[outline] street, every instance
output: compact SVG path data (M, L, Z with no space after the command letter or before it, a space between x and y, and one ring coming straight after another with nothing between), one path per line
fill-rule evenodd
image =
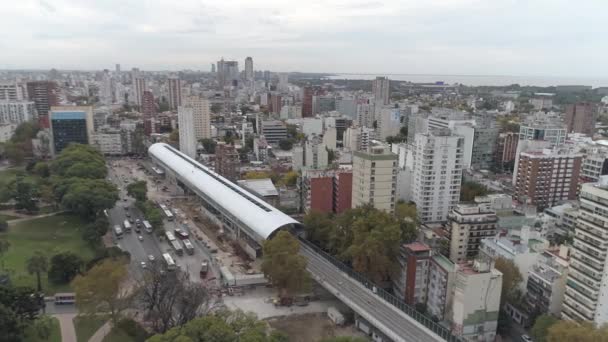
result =
M135 200L127 195L126 186L134 181L143 180L147 181L148 187L148 197L151 201L166 203L167 199L174 197L168 193L158 190L165 185L161 179L159 184L153 176L147 174L138 167L138 160L124 159L113 159L108 162L108 179L119 188L119 200L114 208L108 210L108 218L113 239L116 245L131 254L130 273L137 278L143 274L142 262L150 263L149 257L151 254L156 262L163 262L162 253L170 253L178 267L189 274L191 280L195 282L201 282L199 273L202 262L211 260L210 254L205 247L193 238L190 239L194 247L194 255L189 255L184 251L183 256L178 256L166 240L158 238L155 233L149 234L142 228L140 233L136 233L134 223L131 233L124 231L122 239L117 239L112 227L116 225L123 227L125 219L146 220L143 214L135 205ZM183 212L172 210L176 216L175 220L170 221L165 218L163 222L163 227L155 227L156 230L164 230L173 231L178 227L189 232L180 222L189 221ZM209 276L217 279L219 274L217 270L211 267ZM138 236L143 236L143 241L138 240Z

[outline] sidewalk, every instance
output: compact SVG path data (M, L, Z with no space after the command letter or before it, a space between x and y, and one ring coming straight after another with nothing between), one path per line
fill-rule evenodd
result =
M76 334L74 325L73 320L77 314L73 313L67 314L56 314L52 316L59 319L62 342L77 342Z
M111 332L111 326L110 321L108 321L98 329L89 340L88 342L102 342L105 337Z
M52 216L59 215L63 213L65 213L65 211L59 211L51 213L50 213L33 216L28 216L8 221L7 222L9 226L11 226L15 225L21 222L37 219Z

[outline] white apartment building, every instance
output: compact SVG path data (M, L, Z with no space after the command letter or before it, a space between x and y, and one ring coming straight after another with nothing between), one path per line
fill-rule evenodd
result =
M390 80L386 77L376 77L376 79L372 81L372 91L374 98L375 103L381 105L385 105L389 104L390 88Z
M494 236L497 231L497 226L498 218L495 211L491 209L489 203L471 204L466 204L462 203L455 206L448 216L448 229L450 233L450 260L456 263L464 262L474 258L478 255L481 243L484 238Z
M33 120L37 117L36 110L34 102L30 101L12 101L4 102L0 101L0 124L19 124L24 122Z
M183 107L192 108L192 114L193 118L192 124L194 127L194 132L195 140L197 141L201 139L208 139L212 137L211 130L211 125L210 121L211 115L210 108L210 104L208 100L204 98L197 96L188 96L183 102Z
M195 128L194 121L195 121L194 116L195 109L191 107L181 106L178 109L179 140L179 149L188 156L192 158L196 158L197 141Z
M377 122L377 128L379 139L384 141L389 136L394 136L400 134L401 122L401 111L397 108L381 108L376 116Z
M453 298L452 311L452 332L468 341L484 341L491 342L495 340L496 335L497 321L499 313L503 274L494 268L491 261L479 259L472 264L460 264L456 275Z
M268 121L262 121L261 126L261 133L265 138L268 144L275 145L280 141L287 138L287 128L283 122L276 120L272 120Z
M95 132L92 137L93 144L102 154L107 155L120 155L124 153L123 148L122 139L120 129L115 131Z
M356 110L357 116L357 121L358 125L362 127L366 127L371 129L373 128L373 124L375 120L374 105L373 103L359 103Z
M2 143L6 142L10 140L13 134L16 129L17 125L13 124L0 124L0 143Z
M8 83L0 83L0 101L22 101L27 98L27 91L25 86L26 85L14 82Z
M348 127L344 133L343 140L343 147L348 150L353 151L364 151L368 150L371 142L375 137L374 130L366 127Z
M598 183L589 183L583 184L580 193L580 208L576 226L573 246L570 258L570 262L562 313L564 319L593 321L597 325L608 323L608 234L608 177L602 176Z
M559 316L562 310L568 272L568 263L567 247L561 246L559 251L546 251L540 254L537 261L529 270L526 290L524 300L524 304L527 308L528 312L541 312Z
M353 174L352 207L355 208L367 204L371 204L375 208L392 213L395 207L396 198L397 156L390 151L387 146L378 145L376 146L371 146L368 151L357 151L353 152Z
M329 153L321 137L316 135L311 135L307 140L305 144L304 150L304 165L306 168L317 169L324 169L328 166L329 160Z
M433 130L428 133L416 134L413 148L412 185L412 200L416 203L418 216L422 223L446 221L449 211L459 202L463 163L463 150L464 140L461 136L453 135L447 130Z

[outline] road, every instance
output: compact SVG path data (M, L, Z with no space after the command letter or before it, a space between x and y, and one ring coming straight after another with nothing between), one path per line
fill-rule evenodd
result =
M344 273L340 271L332 264L309 247L302 244L300 253L308 259L308 269L318 282L344 302L348 306L394 341L414 342L433 341L444 341L440 337L432 332L410 317L376 295L372 292Z
M140 233L135 232L134 223L131 233L124 232L122 239L117 239L112 230L112 235L116 244L131 254L130 270L134 276L139 276L143 274L142 262L149 264L148 256L153 255L155 260L162 260L162 253L170 253L178 266L189 274L191 280L195 282L201 282L199 274L201 262L211 260L211 254L198 240L190 239L194 246L194 255L188 255L185 251L183 256L178 256L166 241L162 241L154 234L148 234L142 229ZM123 159L114 159L109 161L108 179L120 189L119 194L120 199L114 208L108 210L108 217L111 227L118 224L122 227L125 219L135 219L145 220L144 215L135 206L135 200L127 195L126 185L136 180L146 180L148 184L148 196L150 200L164 202L172 197L170 193L165 193L159 190L165 184L149 176L143 171L138 169L137 160ZM179 222L189 221L189 218L182 213L173 209L176 219L175 221L164 220L162 229L173 231L176 227L184 228ZM209 277L219 278L215 269ZM139 241L138 236L142 236L143 240Z

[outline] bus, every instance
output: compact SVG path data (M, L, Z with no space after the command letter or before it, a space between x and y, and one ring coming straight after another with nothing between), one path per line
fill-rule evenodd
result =
M173 233L169 231L167 231L166 230L165 235L168 241L172 241L176 240L176 239Z
M175 262L169 253L164 253L163 255L162 253L163 259L164 259L168 270L171 271L175 270L176 269L176 265Z
M128 220L124 220L123 225L126 233L127 232L131 232L131 225L129 221Z
M178 256L182 256L183 254L183 249L179 240L171 240L170 243Z
M184 241L183 239L184 248L185 248L187 253L190 255L194 254L194 248L190 240L189 239L185 239Z
M117 238L117 239L121 239L123 235L123 232L120 226L119 225L115 225L114 228L114 232Z
M159 203L159 207L162 208L160 209L164 211L168 209L166 205L162 203Z
M55 304L63 305L64 304L74 304L75 302L75 293L56 293L54 296L54 300Z
M164 212L165 215L169 221L172 221L174 219L174 215L173 214L169 209L165 209Z
M145 219L142 223L146 232L148 233L152 233L152 225L146 220Z

